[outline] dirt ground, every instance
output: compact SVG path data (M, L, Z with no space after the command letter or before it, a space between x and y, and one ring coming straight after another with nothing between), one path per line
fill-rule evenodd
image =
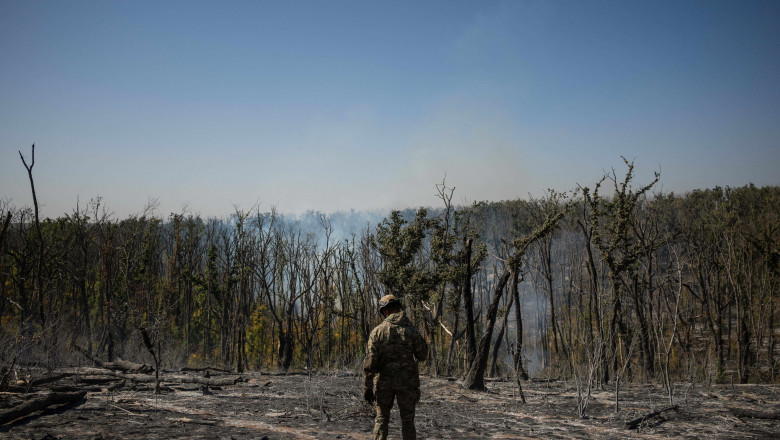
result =
M237 439L372 439L373 411L361 402L361 378L353 373L331 373L279 375L252 373L244 375L245 381L204 393L197 384L184 385L155 396L150 385L136 386L130 385L111 391L106 388L94 389L79 403L40 412L0 427L0 438L17 439ZM572 383L562 381L524 382L527 404L521 404L514 381L488 381L488 393L463 390L454 379L422 377L422 398L417 411L416 425L420 439L544 438L549 439L631 438L646 439L757 439L780 438L780 422L775 416L780 410L780 388L772 385L721 385L709 387L678 383L675 402L680 406L648 420L636 429L627 429L626 422L669 406L663 390L657 386L625 385L620 392L620 412L614 413L614 390L594 391L584 418L577 417L577 393ZM390 439L400 439L400 423L396 407L391 417ZM739 409L756 411L762 418L737 415ZM8 402L20 396L3 393L0 402Z

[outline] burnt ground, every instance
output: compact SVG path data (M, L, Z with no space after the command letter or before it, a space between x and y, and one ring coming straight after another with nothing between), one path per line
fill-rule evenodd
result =
M252 373L244 376L246 381L216 389L205 396L197 384L181 385L155 396L149 385L127 386L112 391L93 387L85 399L73 405L46 410L0 427L0 438L17 439L251 439L370 439L374 413L361 402L361 377L351 373L275 375ZM542 438L550 439L589 438L690 439L757 439L780 438L780 421L775 417L780 409L780 389L775 385L720 385L709 387L678 383L676 401L679 408L649 419L636 429L625 428L627 422L669 405L662 388L652 385L624 385L621 390L620 412L614 412L614 390L594 391L585 419L577 417L577 393L572 382L524 382L527 404L520 403L514 381L488 381L489 392L464 391L454 379L422 377L422 398L417 411L418 437L423 439ZM400 423L396 407L391 417L390 438L400 440ZM2 393L0 403L19 400L20 394ZM758 418L735 414L739 409L756 411L764 417Z

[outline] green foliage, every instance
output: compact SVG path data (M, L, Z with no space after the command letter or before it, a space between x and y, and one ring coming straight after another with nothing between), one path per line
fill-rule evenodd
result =
M583 197L590 208L590 219L594 227L593 242L600 251L603 259L612 272L617 275L626 271L635 270L642 252L641 245L636 239L631 230L636 214L636 210L641 198L658 182L660 175L656 173L653 181L646 185L635 190L630 186L633 179L634 163L623 158L628 169L623 180L619 181L614 171L603 178L599 181L591 194L588 188L582 188ZM600 193L601 186L607 179L612 181L614 189L611 198L603 197Z
M383 220L377 227L371 245L381 254L383 266L378 273L379 280L389 292L400 298L405 297L415 302L428 300L431 292L442 276L427 265L426 257L423 253L423 242L429 229L435 226L434 222L427 218L427 209L420 208L411 222L405 221L399 211L393 211L388 219Z

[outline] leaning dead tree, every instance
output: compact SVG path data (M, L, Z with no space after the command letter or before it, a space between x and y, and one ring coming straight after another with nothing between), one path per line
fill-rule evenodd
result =
M559 213L546 219L543 225L538 228L531 234L514 241L515 252L509 259L502 275L496 284L493 292L492 299L487 312L487 322L484 334L480 340L477 350L477 355L462 383L463 388L475 390L486 390L484 379L492 337L500 301L507 284L511 278L513 282L518 280L512 275L518 272L524 255L529 246L535 241L547 235L556 227L559 220L563 217L563 213ZM518 345L517 350L522 350Z

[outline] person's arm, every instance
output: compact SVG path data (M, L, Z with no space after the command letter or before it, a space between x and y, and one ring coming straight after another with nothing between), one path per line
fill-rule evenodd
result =
M364 378L363 385L363 395L365 400L370 403L373 403L374 399L373 386L374 377L378 371L378 357L376 336L376 332L372 330L368 343L366 357L363 364L363 374Z

